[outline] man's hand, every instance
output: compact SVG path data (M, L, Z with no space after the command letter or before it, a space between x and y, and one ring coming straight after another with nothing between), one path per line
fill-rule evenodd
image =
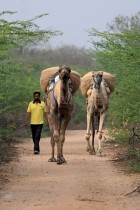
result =
M25 128L29 128L30 126L26 123L24 124Z

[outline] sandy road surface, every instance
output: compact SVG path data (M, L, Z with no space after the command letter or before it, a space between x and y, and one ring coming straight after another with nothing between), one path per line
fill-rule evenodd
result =
M106 157L89 156L86 150L86 143L84 139L85 131L75 130L66 132L66 141L64 147L64 155L68 163L63 165L58 165L54 163L47 162L51 154L49 138L42 138L40 143L41 149L41 155L32 155L32 149L33 145L31 139L26 140L23 144L18 145L19 156L18 160L8 164L8 168L5 172L5 177L9 180L5 186L0 190L0 209L3 210L92 210L140 210L140 193L138 192L131 193L130 195L126 196L125 195L136 187L140 179L140 175L127 174L121 169L115 166L111 160L114 151L106 148Z

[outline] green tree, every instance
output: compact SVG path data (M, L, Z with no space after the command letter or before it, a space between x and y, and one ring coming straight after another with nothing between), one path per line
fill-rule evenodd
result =
M16 62L11 59L11 55L13 54L15 50L20 49L18 50L23 50L24 47L31 44L38 45L42 43L42 42L46 43L50 38L54 36L61 35L61 32L57 31L45 30L40 29L40 27L33 22L37 19L43 17L48 14L43 14L30 20L24 21L18 21L20 20L10 22L3 18L0 19L0 78L0 104L1 108L0 113L1 117L0 130L0 138L4 138L11 135L16 128L16 124L18 124L20 113L24 106L25 110L25 105L27 100L29 99L30 91L34 89L39 88L32 80L31 82L32 67L25 64L19 63L17 60ZM5 11L0 13L1 18L6 15L12 15L16 13L9 11ZM37 77L38 75L36 72L35 74Z
M92 43L94 47L92 54L105 69L110 72L116 74L116 90L114 96L113 94L114 99L113 100L112 113L117 126L122 126L127 123L127 128L131 128L136 125L139 121L140 113L140 86L139 88L140 72L140 33L136 31L127 31L123 33L118 33L100 32L94 29L90 30L90 35L94 36L95 35L101 37L101 40L97 42L93 41Z

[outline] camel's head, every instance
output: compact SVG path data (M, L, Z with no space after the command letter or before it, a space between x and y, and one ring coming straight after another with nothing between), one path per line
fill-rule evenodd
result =
M71 78L70 77L71 70L69 66L64 65L64 66L59 67L59 78L62 80L67 81Z
M99 91L102 80L103 76L103 72L101 71L97 71L99 72L93 72L92 75L94 83L94 88L98 90Z

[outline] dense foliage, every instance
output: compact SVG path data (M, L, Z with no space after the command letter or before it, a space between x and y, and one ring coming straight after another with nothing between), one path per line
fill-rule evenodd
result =
M99 32L93 29L89 34L99 36L102 38L100 42L93 42L93 44L96 49L93 53L93 56L97 58L98 60L106 70L116 75L116 89L115 93L112 107L113 107L112 113L114 117L114 126L126 128L130 129L135 126L139 123L140 115L140 88L139 84L140 76L140 33L136 31L126 31L122 33L117 33Z

